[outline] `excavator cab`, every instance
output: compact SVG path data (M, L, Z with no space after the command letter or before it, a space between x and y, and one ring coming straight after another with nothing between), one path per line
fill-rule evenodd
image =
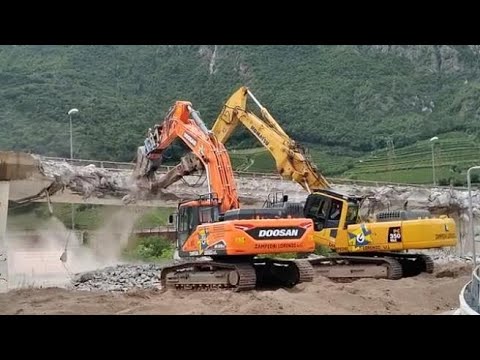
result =
M346 229L348 225L356 223L359 211L359 199L327 190L320 190L309 195L307 198L304 209L304 216L313 220L315 231L320 231L326 229L341 228Z
M215 194L201 195L198 200L190 200L179 204L176 219L177 243L177 247L181 248L189 237L196 229L198 225L209 223L218 222L220 217L218 199ZM174 216L170 215L169 221L173 224Z

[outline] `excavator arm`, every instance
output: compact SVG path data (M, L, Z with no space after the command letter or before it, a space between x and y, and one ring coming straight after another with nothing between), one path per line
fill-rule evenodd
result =
M295 181L310 193L320 189L326 189L330 188L329 182L318 171L316 167L307 157L305 151L300 145L290 138L270 114L266 108L262 106L249 89L245 87L240 87L229 99L224 106L212 129L219 141L225 144L239 123L243 124L262 144L271 154L275 160L278 173L284 178ZM260 109L262 119L247 109L247 101L248 95L255 102Z
M150 177L161 162L163 152L170 146L175 139L179 138L187 145L206 171L209 189L209 193L215 193L220 202L220 211L224 212L231 209L239 208L239 202L232 169L229 156L223 144L219 142L214 133L208 130L199 115L192 107L190 102L182 101L177 101L169 111L162 124L156 126L147 140L144 147L140 148L142 159L148 161L150 165L146 167L137 166L138 176ZM159 186L157 183L152 185Z
M307 156L304 149L285 132L271 115L265 107L264 108L247 87L241 87L228 99L213 126L212 131L219 142L225 144L239 124L243 124L262 144L272 155L276 163L277 170L282 177L299 183L307 192L311 193L320 189L330 189L330 184ZM202 165L198 158L193 154L187 154L176 167L168 172L159 180L154 183L154 188L166 188L183 177L201 169ZM262 119L247 109L248 96L259 106ZM143 162L137 160L137 165Z

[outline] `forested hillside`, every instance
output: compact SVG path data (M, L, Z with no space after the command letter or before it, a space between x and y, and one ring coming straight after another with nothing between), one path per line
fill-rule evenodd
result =
M397 149L445 133L467 133L476 138L480 122L480 46L280 46L192 45L110 46L102 45L80 46L22 46L2 45L0 51L0 149L29 151L51 156L69 156L69 133L67 111L74 106L81 111L74 118L74 157L126 161L131 161L138 145L142 144L146 130L163 116L176 99L191 100L209 126L213 122L226 99L241 85L247 85L293 137L318 149L337 155L357 157L386 147L387 138L392 138ZM259 146L248 133L240 133L230 141L230 147L244 147Z

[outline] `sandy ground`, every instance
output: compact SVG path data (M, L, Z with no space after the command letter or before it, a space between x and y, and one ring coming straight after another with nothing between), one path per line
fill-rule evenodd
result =
M13 290L0 295L0 314L440 314L458 307L458 298L460 290L470 279L470 266L463 264L440 265L434 274L423 274L414 278L407 278L395 281L364 279L348 283L336 283L324 277L317 277L313 283L301 284L292 289L263 290L240 293L225 291L218 292L158 291L136 290L124 293L86 292L55 288Z
M261 290L238 293L227 291L208 292L135 290L124 293L74 291L59 287L39 288L28 287L32 284L39 285L40 274L50 276L61 283L68 282L68 274L59 259L65 247L68 232L59 220L52 218L47 225L56 235L39 233L40 239L33 244L26 244L19 239L9 238L9 274L12 287L21 287L0 295L0 314L442 314L458 307L460 290L471 278L471 267L463 262L450 261L446 258L436 265L435 273L393 281L386 280L364 279L348 283L337 283L318 275L312 283L301 284L292 289ZM102 237L98 244L92 239L93 250L75 245L78 239L69 241L68 272L81 272L101 268L117 258L123 241L116 236ZM113 232L112 228L127 235L137 215L122 209L107 222L102 229L106 233ZM100 264L96 255L101 255L103 260Z

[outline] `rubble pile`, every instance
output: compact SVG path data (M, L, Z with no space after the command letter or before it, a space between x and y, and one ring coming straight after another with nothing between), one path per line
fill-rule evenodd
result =
M77 274L72 280L73 285L77 290L90 291L117 291L124 292L135 288L150 289L158 288L159 284L158 274L160 273L161 265L151 264L129 265L122 264L101 269Z
M457 263L472 265L473 263L473 257L471 253L468 255L457 255L454 251L450 251L443 249L430 249L428 250L418 251L418 253L423 253L429 255L434 261L436 265L439 265ZM476 257L477 263L480 263L480 257L478 254Z
M58 192L67 189L71 192L81 196L86 199L91 197L98 198L112 197L115 198L121 198L125 204L133 203L137 200L150 200L154 199L167 201L180 199L175 194L158 191L153 194L149 189L148 184L133 179L131 170L124 170L120 169L116 170L99 168L93 164L82 166L72 165L66 162L47 160L40 158L42 174L54 180L47 190L50 196Z
M370 187L350 185L338 185L337 188L350 194L363 196L375 207L377 211L391 207L395 208L402 207L408 201L406 205L409 209L427 209L433 212L439 213L444 212L445 214L468 209L468 192L461 189L432 187L433 188L402 186L393 186L389 185L378 187ZM472 203L475 217L480 215L480 192L477 190L472 191Z
M53 190L48 192L52 195L57 191L67 188L74 193L81 195L86 198L91 197L104 197L105 195L118 196L124 196L132 190L132 182L126 171L113 171L97 167L93 164L85 166L78 166L72 165L66 162L52 161L43 159L41 162L41 170L45 176L53 178L54 182L51 187Z

